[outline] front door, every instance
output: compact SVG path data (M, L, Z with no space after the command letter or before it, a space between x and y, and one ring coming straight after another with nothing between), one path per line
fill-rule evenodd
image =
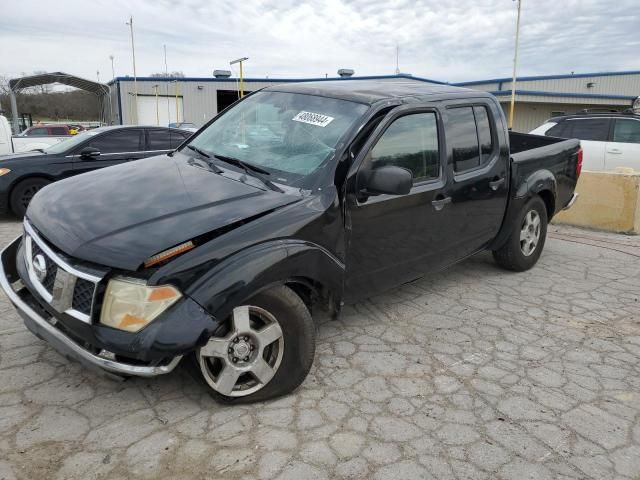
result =
M113 131L102 134L80 148L80 150L87 147L96 148L101 154L93 158L83 158L78 156L74 168L76 174L84 173L89 171L120 164L129 161L139 159L144 157L144 140L143 129L138 128L134 129L125 128L127 129L117 129Z
M439 111L432 109L419 109L402 107L390 113L388 118L379 126L356 159L357 173L351 177L347 186L346 209L346 223L347 243L345 296L350 300L368 297L376 293L422 276L429 270L436 269L448 260L442 257L442 239L441 232L446 222L446 202L442 193L445 182L443 164L442 131ZM411 171L414 183L409 195L379 195L363 196L362 191L368 172L383 165L400 166Z
M615 119L612 141L606 144L605 155L605 166L606 170L613 170L618 167L629 167L640 171L640 120L630 119L619 119Z

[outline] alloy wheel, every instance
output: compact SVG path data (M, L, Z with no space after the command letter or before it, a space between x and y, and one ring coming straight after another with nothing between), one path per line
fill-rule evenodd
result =
M234 309L228 323L228 330L223 337L214 336L195 353L202 373L208 384L217 392L225 396L240 397L252 394L263 388L273 378L281 363L284 350L284 338L281 326L273 315L261 307L244 305Z
M541 221L538 212L534 210L530 210L525 216L521 227L520 236L520 246L522 253L526 256L532 255L536 248L540 239L541 229Z

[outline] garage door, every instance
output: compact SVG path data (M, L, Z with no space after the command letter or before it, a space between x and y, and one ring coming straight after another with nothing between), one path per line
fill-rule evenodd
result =
M155 125L166 126L170 123L184 121L183 102L183 98L178 96L178 120L176 120L176 96L159 96L156 104L156 96L142 96L138 95L138 125ZM159 116L159 122L156 120Z

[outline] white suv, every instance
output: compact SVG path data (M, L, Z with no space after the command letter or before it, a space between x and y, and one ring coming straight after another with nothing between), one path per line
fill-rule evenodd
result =
M569 115L552 118L529 133L533 134L565 138L576 138L580 140L584 152L583 169L595 171L613 170L618 167L630 167L640 172L640 115L611 112L609 113L590 113Z

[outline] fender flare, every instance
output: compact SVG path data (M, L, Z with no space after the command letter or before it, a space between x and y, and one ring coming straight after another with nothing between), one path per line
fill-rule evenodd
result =
M494 250L499 248L508 240L512 227L517 215L527 201L535 195L539 195L541 192L548 191L551 193L553 200L553 209L555 214L557 191L557 183L555 177L551 171L545 169L541 169L534 172L530 175L520 180L515 190L515 194L508 204L502 226L494 239L487 249Z
M337 298L342 298L342 293L345 269L344 263L323 247L313 243L299 240L275 240L250 247L229 257L218 264L188 288L185 293L198 303L215 318L226 318L235 307L262 290L278 284L290 282L310 281L319 284Z

